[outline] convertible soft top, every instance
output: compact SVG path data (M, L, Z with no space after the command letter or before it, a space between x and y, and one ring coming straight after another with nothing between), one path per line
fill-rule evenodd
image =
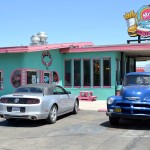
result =
M24 89L29 88L37 88L42 89L44 95L52 95L54 91L54 88L59 85L53 84L25 84L27 85L23 85L17 88L17 89L26 88ZM16 89L16 91L15 94L17 91Z

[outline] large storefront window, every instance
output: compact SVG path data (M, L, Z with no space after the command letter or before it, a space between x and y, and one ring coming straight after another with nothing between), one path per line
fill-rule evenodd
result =
M90 86L91 84L90 76L91 78L90 72L91 74L90 65L90 59L85 59L87 60L83 60L83 64L84 76L84 86Z
M98 60L94 59L93 62L93 85L96 86L100 86L100 60L96 59Z
M65 86L71 86L71 60L65 60Z
M0 70L0 90L4 89L3 88L3 71Z
M74 86L81 86L81 60L74 60Z
M103 61L103 85L106 86L111 86L111 59L109 58L104 58Z
M21 70L15 70L12 74L12 85L16 88L20 86L21 84Z

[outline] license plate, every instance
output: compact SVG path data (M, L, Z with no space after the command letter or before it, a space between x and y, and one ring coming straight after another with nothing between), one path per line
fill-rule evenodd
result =
M119 112L117 113L121 112L121 108L116 108L115 107L114 112Z
M20 112L20 108L18 107L12 107L12 112Z

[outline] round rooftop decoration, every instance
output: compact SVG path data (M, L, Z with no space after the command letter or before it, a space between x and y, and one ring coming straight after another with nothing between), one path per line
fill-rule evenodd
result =
M38 35L32 35L31 40L32 44L35 45L39 44L40 40L40 39Z
M31 45L42 45L47 44L47 41L48 37L46 33L44 32L39 32L38 34L32 35L31 40L32 44L31 42Z

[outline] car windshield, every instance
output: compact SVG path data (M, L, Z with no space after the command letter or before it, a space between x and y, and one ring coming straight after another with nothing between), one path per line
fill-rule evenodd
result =
M138 85L150 85L150 76L148 75L129 75L127 76L126 76L124 80L123 85L127 86Z
M15 93L22 92L24 92L27 93L25 92L29 93L27 92L34 93L43 93L43 90L41 88L31 87L23 87L16 89Z

